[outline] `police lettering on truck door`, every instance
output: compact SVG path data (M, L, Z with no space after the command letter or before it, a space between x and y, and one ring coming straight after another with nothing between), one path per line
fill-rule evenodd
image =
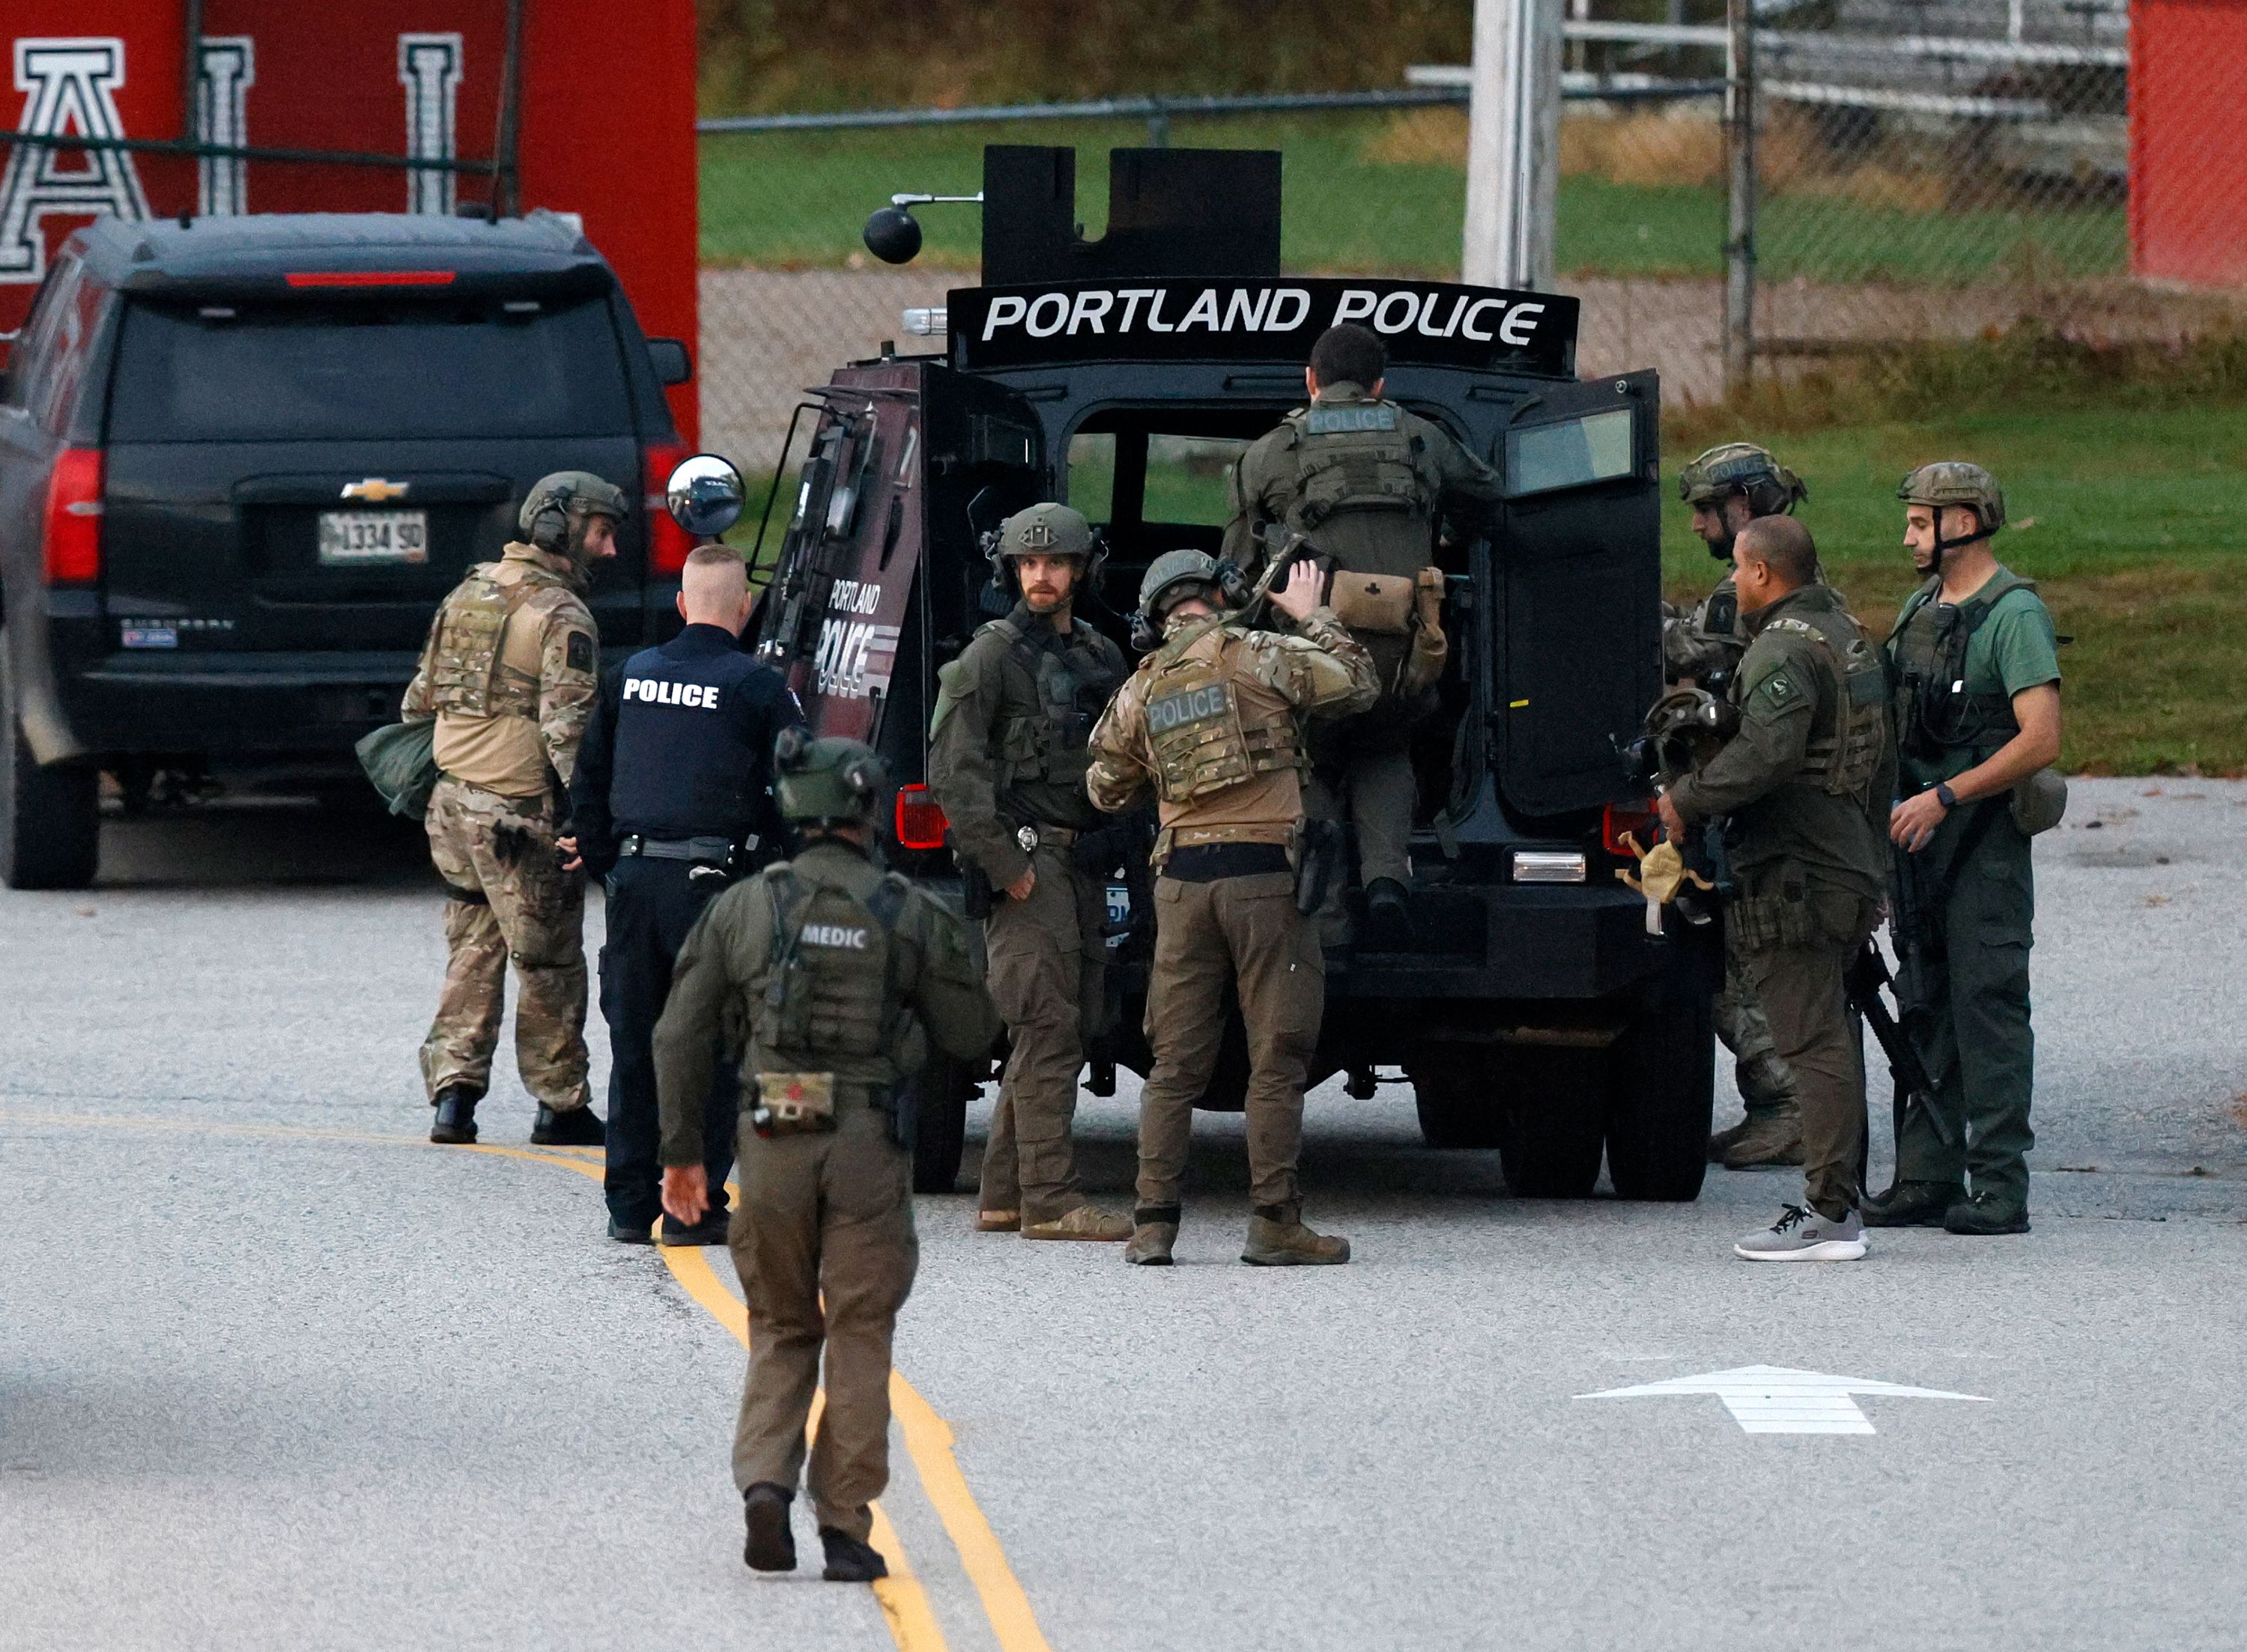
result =
M817 693L859 700L888 690L902 628L877 623L871 617L879 611L884 590L880 584L846 580L836 583L822 626L814 659L815 684Z

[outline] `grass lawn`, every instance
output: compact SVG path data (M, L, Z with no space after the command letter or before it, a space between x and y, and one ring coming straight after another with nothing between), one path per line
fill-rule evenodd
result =
M1774 437L1767 444L1806 479L1812 496L1799 514L1817 536L1830 578L1847 593L1860 617L1882 632L1916 583L1901 543L1902 508L1893 495L1898 480L1915 465L1940 457L1966 458L1989 467L2003 484L2012 523L1995 544L2005 564L2037 581L2061 631L2076 638L2061 651L2066 712L2065 766L2099 772L2145 773L2196 767L2207 772L2247 773L2247 719L2239 712L2241 682L2247 681L2247 410L2232 405L2162 413L2027 412L1973 415ZM1672 494L1665 499L1665 582L1673 600L1694 600L1719 577ZM1690 451L1665 454L1665 481Z
M897 191L969 194L980 188L981 147L989 141L1076 146L1079 216L1096 236L1106 221L1107 149L1146 142L1144 122L1110 121L941 128L712 136L700 140L701 256L705 263L782 267L837 265L863 252L858 237L866 215ZM1285 154L1282 260L1290 270L1456 276L1465 181L1459 166L1371 159L1390 117L1356 113L1321 118L1283 117L1174 121L1171 140L1184 146L1279 147ZM1772 193L1759 234L1766 278L1966 280L2032 261L2041 271L2081 275L2120 270L2125 250L2120 208L2040 214L1995 209L1941 216L1832 197ZM1585 174L1561 181L1558 263L1568 274L1714 276L1721 273L1725 215L1722 189L1697 185L1636 185ZM973 207L934 206L920 215L927 236L924 262L972 269L980 246L980 216Z

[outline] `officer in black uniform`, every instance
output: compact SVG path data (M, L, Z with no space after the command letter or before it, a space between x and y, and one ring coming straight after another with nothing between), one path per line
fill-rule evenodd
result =
M710 543L688 555L678 601L686 628L667 644L642 651L605 678L582 746L572 789L574 837L563 840L592 874L606 877L606 940L600 955L600 1005L611 1033L611 1064L605 1188L611 1239L646 1244L659 1212L659 1110L652 1039L680 947L709 900L737 878L778 857L782 826L770 791L769 758L780 730L802 721L800 706L779 674L737 647L751 607L744 566L735 550ZM703 1219L688 1226L664 1215L660 1242L667 1246L725 1242L725 1181L733 1164L738 1098L731 1063L720 1062L705 1110L706 1168L715 1205Z

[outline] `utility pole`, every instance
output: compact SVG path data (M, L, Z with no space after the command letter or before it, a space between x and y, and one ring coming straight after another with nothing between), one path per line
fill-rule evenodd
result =
M1472 284L1549 290L1554 284L1563 0L1476 0L1462 272Z
M1753 308L1756 276L1755 235L1757 209L1755 25L1752 0L1727 0L1725 125L1728 160L1728 216L1723 360L1723 386L1727 397L1744 393L1751 382L1753 352Z

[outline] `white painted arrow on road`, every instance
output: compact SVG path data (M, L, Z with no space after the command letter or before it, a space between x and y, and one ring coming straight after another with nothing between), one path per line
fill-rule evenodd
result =
M1851 1396L1863 1395L1989 1403L1988 1397L1760 1364L1579 1396L1579 1399L1609 1399L1708 1394L1718 1396L1745 1431L1752 1434L1874 1434L1874 1425Z

